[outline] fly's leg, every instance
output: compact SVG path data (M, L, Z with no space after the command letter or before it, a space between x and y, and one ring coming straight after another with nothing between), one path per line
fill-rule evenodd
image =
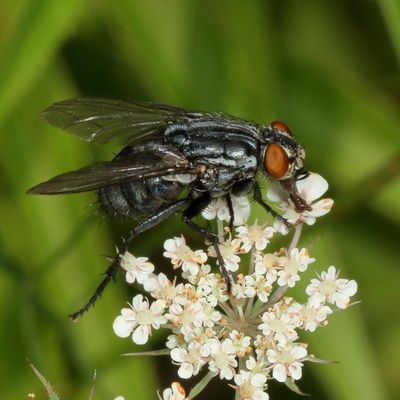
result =
M70 315L70 320L75 321L92 307L100 296L101 296L107 286L115 276L120 266L121 256L127 252L131 243L134 238L141 233L150 229L174 214L181 211L190 205L191 199L187 198L184 198L168 204L136 225L129 233L123 242L122 245L117 254L108 268L105 273L105 277L99 285L92 296L84 306L76 312Z
M231 196L229 193L226 195L226 199L229 213L230 217L229 222L229 229L231 233L233 229L234 216L234 212L232 200Z
M213 233L193 222L192 219L199 214L202 210L208 206L211 200L209 193L205 193L200 196L194 199L186 209L183 213L182 218L185 223L194 230L198 233L205 239L211 243L215 251L220 268L222 274L225 280L227 287L228 293L232 292L231 291L232 285L232 279L231 275L226 268L224 260L218 245L219 243L219 238L217 234Z
M269 206L264 200L262 197L261 189L257 181L256 183L255 181L253 189L254 193L254 200L259 204L268 212L275 218L276 218L281 222L289 229L291 228L291 224L283 217Z

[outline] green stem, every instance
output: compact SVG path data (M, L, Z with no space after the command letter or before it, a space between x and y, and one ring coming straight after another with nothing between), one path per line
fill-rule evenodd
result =
M224 238L225 234L224 230L223 221L217 219L217 226L218 230L219 242L222 243L225 241Z
M250 316L250 319L252 319L256 317L260 314L260 310L264 307L265 303L261 302L258 298L254 304L254 307L252 308L252 312Z

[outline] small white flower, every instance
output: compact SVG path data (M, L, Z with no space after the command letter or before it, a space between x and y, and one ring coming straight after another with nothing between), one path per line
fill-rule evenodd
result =
M267 246L273 236L275 229L269 226L263 225L258 225L257 221L252 225L246 225L240 226L235 230L239 233L238 236L242 242L241 250L246 253L250 251L253 246L258 251L264 250Z
M269 398L268 394L263 391L266 389L266 381L267 379L265 375L258 373L259 374L254 374L248 371L240 370L238 374L235 375L234 380L237 386L235 387L239 394L239 400L268 400Z
M300 213L297 212L288 192L284 190L279 183L272 183L268 189L267 196L271 201L278 203L280 207L284 212L282 216L287 219L290 223L294 224L298 222L303 222L309 225L313 225L318 217L325 215L330 211L333 205L333 200L328 198L316 201L319 198L328 190L328 183L323 177L315 173L311 173L307 178L300 180L295 183L298 192L300 196L307 204L311 206L311 210ZM284 233L286 229L280 221L276 220L274 226L279 232Z
M217 339L214 338L209 340L206 344L210 352L211 358L209 362L209 370L220 376L220 379L224 379L231 380L233 377L237 366L236 353L235 348L231 339L226 339L221 342Z
M277 268L280 257L278 257L277 253L266 253L264 254L260 253L256 253L255 260L255 273L259 275L265 275L266 279L271 286L276 281L277 277L277 272L278 272Z
M191 301L189 299L184 305L174 302L169 308L169 312L164 316L169 320L177 327L179 327L181 331L184 335L190 334L194 327L199 327L203 325L203 323L209 319L209 316L204 312L204 308L203 303L198 300Z
M124 400L126 399L122 396L118 396L113 400Z
M269 372L268 365L269 363L267 359L263 356L257 358L257 359L252 356L250 356L246 361L246 368L253 374L258 374L260 373L268 377Z
M161 273L159 274L150 276L143 284L144 289L152 295L155 299L161 299L165 301L166 305L170 305L172 301L178 302L183 301L185 290L185 288L183 284L176 285L176 280L170 281L165 274Z
M143 284L150 275L154 270L154 265L148 261L148 257L139 257L137 258L127 251L121 257L121 266L126 272L126 281L129 283L133 283L137 280L138 283Z
M228 207L225 199L221 197L222 198L214 199L211 202L201 213L204 219L211 220L217 218L222 221L229 222L230 220L230 215ZM250 216L250 203L247 196L231 196L234 214L234 218L233 225L236 226L244 224Z
M307 249L303 248L299 251L296 247L290 251L289 255L286 259L282 258L280 259L285 261L282 270L278 272L278 285L282 286L286 285L290 287L295 287L296 282L300 280L299 272L304 272L307 268L309 264L315 261L315 259L310 257Z
M327 316L332 313L331 308L325 305L308 303L303 305L298 303L294 302L289 308L288 312L292 315L293 320L298 328L303 329L310 332L314 332L318 326L323 325L326 320Z
M286 346L275 349L268 349L267 352L268 361L272 364L272 374L273 378L280 382L285 382L288 377L290 377L294 380L301 379L303 362L307 355L307 351L305 347L292 343L288 343Z
M147 299L143 299L143 296L139 294L133 298L131 308L123 308L121 311L121 315L114 320L113 329L116 335L123 338L128 337L132 332L132 340L137 344L145 344L148 340L149 335L151 335L151 328L159 329L160 325L167 322L166 318L162 315L165 304L163 300L158 300L152 303L150 307Z
M283 312L279 311L275 308L270 311L264 313L261 318L263 323L258 326L265 336L270 336L276 341L280 344L285 344L290 341L297 339L296 327L294 322L290 314Z
M218 245L220 251L223 259L225 267L228 271L235 272L239 269L240 257L236 254L240 254L240 239L237 238L233 239L229 238L224 242ZM211 245L208 249L208 254L212 257L216 257L215 249Z
M159 399L162 400L185 400L186 396L185 390L184 389L179 382L173 382L170 388L165 389L162 394L162 398L159 393L158 395Z
M195 273L194 275L190 274L190 271L186 271L182 273L182 277L193 285L197 285L202 278L206 278L211 272L211 266L207 264L202 264L199 269L199 270L196 275Z
M355 280L339 279L335 266L330 266L327 271L322 272L319 279L312 279L311 284L306 287L306 292L310 297L309 301L314 304L320 304L326 302L332 304L336 304L337 308L343 309L347 307L350 301L350 297L354 295L357 291L357 284Z
M174 334L170 335L167 338L166 346L167 348L172 350L174 348L178 346L178 344L183 344L183 338L181 342L181 343L179 342L179 338L178 335Z
M254 339L254 344L255 352L257 356L257 360L263 359L266 358L266 351L272 346L270 345L275 345L275 342L272 342L271 337L267 337L261 334L257 335L255 341Z
M237 355L240 357L244 357L246 353L250 352L249 351L249 347L251 343L251 338L243 333L239 333L237 330L233 330L230 334L229 336L231 339Z
M194 342L202 344L205 344L208 340L217 336L218 334L213 328L201 326L202 327L194 327L190 332L190 333L184 336L184 339L186 343ZM206 351L202 350L202 354L204 355Z
M272 289L272 285L268 281L263 275L252 274L254 275L245 275L245 285L244 294L248 297L253 297L256 295L258 296L259 300L265 303L267 302Z
M204 358L208 356L208 350L205 346L194 341L193 341L188 344L187 349L179 347L175 347L175 348L171 350L171 356L172 360L180 366L178 372L178 376L183 379L188 379L198 374L202 366L206 364L206 358Z
M241 300L246 298L255 297L256 293L254 289L253 288L249 289L246 288L245 283L245 276L242 274L238 274L236 278L236 282L232 285L231 295L239 301L238 305Z
M202 300L201 298L202 310L202 325L205 327L212 328L215 324L215 323L221 319L221 312L217 310L203 298Z
M215 307L218 302L226 302L229 298L226 292L226 287L225 283L222 278L219 274L210 273L210 274L200 279L197 288L197 292L200 297L204 297L208 303Z
M164 242L164 248L166 251L162 254L167 258L171 258L171 262L175 268L182 267L183 272L189 271L191 275L195 275L199 272L200 264L206 263L207 257L206 253L202 250L198 250L194 251L189 248L186 244L186 242L183 236L179 237L174 237L174 239L169 239Z

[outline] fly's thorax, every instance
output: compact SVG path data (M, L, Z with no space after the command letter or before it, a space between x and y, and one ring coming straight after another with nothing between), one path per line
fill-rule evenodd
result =
M188 159L211 158L209 159L222 157L230 160L239 159L250 156L256 157L259 145L259 133L252 130L250 128L240 124L218 122L213 120L199 122L191 121L190 123L174 124L167 128L164 134L164 140L166 144L171 144L181 151Z
M199 184L213 196L217 196L228 193L236 182L253 178L258 170L258 155L260 143L259 138L253 131L249 132L240 124L225 124L212 121L203 121L199 123L176 124L168 128L165 133L165 142L175 146L194 167L204 166L204 170L199 170L197 175ZM181 176L177 177L173 176L172 180L181 180ZM193 178L185 176L185 181L189 178Z

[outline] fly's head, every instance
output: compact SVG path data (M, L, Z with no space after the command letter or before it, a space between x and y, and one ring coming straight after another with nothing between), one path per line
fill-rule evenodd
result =
M309 175L308 171L304 167L305 152L303 147L296 141L287 125L279 121L275 121L266 127L263 133L265 142L261 149L260 162L265 174L273 180L278 180L283 188L289 193L290 197L294 204L297 212L301 212L311 209L305 200L299 194L295 185L297 181L304 179Z

